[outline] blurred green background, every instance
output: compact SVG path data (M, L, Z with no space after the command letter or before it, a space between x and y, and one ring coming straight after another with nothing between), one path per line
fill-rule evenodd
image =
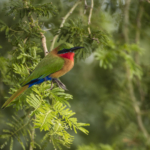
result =
M86 135L78 131L78 135L71 131L69 132L76 137L70 149L73 150L117 150L149 150L150 141L149 133L150 135L150 87L150 53L149 49L150 43L150 4L148 0L131 0L128 12L129 14L129 23L125 25L124 20L125 14L124 10L129 0L94 0L94 5L91 23L91 27L106 30L112 37L115 44L123 45L128 44L124 37L126 33L128 34L129 43L134 43L143 48L138 55L138 64L142 69L142 75L140 81L135 75L131 82L135 99L135 103L132 100L132 96L127 85L128 81L126 74L124 60L121 58L116 56L112 56L112 61L109 63L114 67L110 68L105 68L100 66L100 59L95 59L95 53L91 54L88 58L76 62L74 67L71 71L61 78L61 81L66 85L69 90L67 92L73 96L73 100L70 101L71 109L76 112L76 116L80 122L90 123L90 127L86 127L89 131L89 135ZM53 2L59 13L56 17L44 18L40 21L43 21L46 28L53 28L54 30L60 26L61 18L66 15L69 10L76 1L58 0L36 0L35 3L39 3ZM91 1L87 0L88 7L85 17L83 13L84 9L84 1L80 4L70 16L69 19L86 19L88 23L88 18ZM9 57L8 52L12 50L12 48L5 36L5 32L0 32L0 46L2 46L0 50L0 55L7 58ZM17 20L11 19L14 17L6 16L3 7L10 1L4 0L0 0L0 20L2 20L9 26ZM0 132L4 127L3 122L9 120L14 110L11 106L9 108L0 111ZM8 96L9 85L4 84L0 73L0 107L5 102L4 96ZM50 47L53 34L50 29L46 34L48 48ZM134 62L136 62L136 51L130 54ZM135 104L140 109L140 114L136 113ZM20 145L16 142L14 146L16 149L20 149ZM141 37L136 42L137 34L137 29ZM138 116L140 116L144 130L141 127L141 126ZM47 149L53 149L52 145L48 145ZM129 33L124 30L125 26L127 26ZM138 15L140 11L141 18L138 23L139 16ZM104 144L106 146L98 145L100 144ZM3 65L0 64L1 70ZM140 26L136 25L140 22ZM8 147L4 148L7 150ZM147 135L145 136L145 131Z

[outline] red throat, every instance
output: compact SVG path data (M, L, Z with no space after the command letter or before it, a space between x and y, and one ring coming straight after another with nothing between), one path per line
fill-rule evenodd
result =
M69 53L60 54L61 57L69 59L73 61L74 61L74 57L75 53L71 52L67 52Z

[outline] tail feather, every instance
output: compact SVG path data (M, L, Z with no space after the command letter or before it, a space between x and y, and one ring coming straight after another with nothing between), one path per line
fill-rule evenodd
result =
M28 85L22 87L15 93L3 104L2 109L3 109L9 104L16 98L24 91L30 86Z

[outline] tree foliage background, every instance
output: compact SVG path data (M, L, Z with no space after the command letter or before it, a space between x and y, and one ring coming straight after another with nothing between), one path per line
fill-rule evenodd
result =
M70 90L66 92L56 87L50 91L50 83L44 83L39 86L35 86L24 93L6 109L0 111L0 144L2 149L62 149L83 150L148 150L150 147L150 112L149 110L150 106L149 97L150 81L149 77L150 67L149 41L150 35L150 0L80 0L76 1L72 0L68 1L56 0L14 0L6 1L0 0L0 7L0 88L1 106L8 97L20 87L20 83L29 75L44 55L46 50L43 45L45 38L48 52L60 43L66 41L76 46L84 46L85 48L76 54L76 63L73 69L67 74L60 79L67 87ZM89 123L90 125L82 123L79 122Z

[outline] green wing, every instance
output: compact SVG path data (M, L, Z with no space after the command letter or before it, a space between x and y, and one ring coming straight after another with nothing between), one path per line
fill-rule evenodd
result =
M30 76L27 78L26 79L22 84L22 86L26 85L27 84L32 81L32 80L45 78L47 76L62 69L64 65L64 59L61 58L57 56L50 53L45 57L45 58L41 60L41 61L37 66Z

